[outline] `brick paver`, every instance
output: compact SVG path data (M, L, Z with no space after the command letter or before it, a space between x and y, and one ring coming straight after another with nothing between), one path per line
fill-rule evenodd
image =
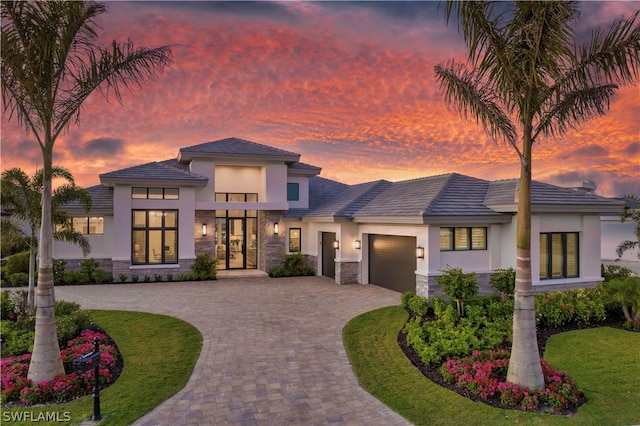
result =
M349 320L361 313L380 307L399 304L399 293L369 285L336 285L332 280L320 277L278 279L260 278L237 278L206 282L156 283L113 285L56 287L56 299L79 302L85 309L114 309L142 311L164 314L183 319L197 327L203 336L203 348L193 373L185 388L137 421L137 425L180 425L231 424L254 425L405 425L409 423L362 389L355 378L342 344L342 329Z

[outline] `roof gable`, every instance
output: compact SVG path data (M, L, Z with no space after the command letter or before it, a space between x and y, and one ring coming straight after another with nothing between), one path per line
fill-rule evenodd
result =
M169 181L173 184L184 186L205 186L208 181L208 178L193 173L181 167L174 167L171 160L167 160L162 162L153 162L127 168L99 175L101 183L108 185L122 184L166 185Z
M188 162L195 158L252 158L267 160L272 159L287 162L297 162L300 158L300 154L295 153L266 145L234 137L208 142L180 149L177 161L184 162Z

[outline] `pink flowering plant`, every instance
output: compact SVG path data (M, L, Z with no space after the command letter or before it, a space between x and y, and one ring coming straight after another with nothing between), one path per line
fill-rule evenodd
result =
M105 334L87 329L81 332L80 336L69 341L67 347L60 352L67 373L56 376L53 380L33 383L27 377L31 354L3 357L1 364L1 403L19 402L28 405L51 402L63 402L90 393L94 383L94 368L80 374L71 372L72 361L94 350L94 338L98 336L100 353L99 376L99 382L102 387L116 380L113 374L118 356L117 348L110 344Z
M563 372L552 368L541 358L545 386L543 390L531 391L506 382L506 378L510 353L504 350L490 351L474 351L471 355L463 357L449 358L442 366L440 370L444 380L449 383L455 383L459 388L464 389L472 394L484 399L497 399L505 406L517 408L527 411L546 410L560 413L568 409L572 405L576 405L584 395L577 388L576 384Z

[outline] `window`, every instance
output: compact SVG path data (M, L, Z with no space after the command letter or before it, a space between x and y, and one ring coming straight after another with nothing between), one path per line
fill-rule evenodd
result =
M178 260L177 254L178 230L178 214L177 210L132 210L132 264L176 264Z
M151 187L153 188L141 187L132 187L132 199L156 199L175 200L179 199L179 188L159 188Z
M80 233L84 235L100 235L104 234L104 217L72 217L72 227L75 231Z
M289 252L297 252L301 251L301 228L290 228L289 231Z
M579 276L579 244L578 233L540 233L540 279L555 279L577 277Z
M258 193L215 193L215 202L258 202Z
M298 201L299 199L299 183L287 183L287 201Z
M487 250L487 227L457 227L455 228L440 228L440 250L443 251L481 250Z

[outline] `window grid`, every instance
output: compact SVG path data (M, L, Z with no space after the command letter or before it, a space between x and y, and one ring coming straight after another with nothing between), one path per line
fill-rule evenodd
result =
M72 217L72 229L77 232L84 235L104 235L104 217Z
M258 193L229 193L215 192L215 201L218 202L258 202Z
M440 251L455 251L478 250L487 250L487 227L446 227L444 228L440 228Z
M131 196L132 199L154 199L175 200L179 200L179 188L169 188L147 187L132 187Z
M177 253L178 243L178 210L132 210L132 264L174 264L178 263L178 257Z
M579 240L577 232L570 232L566 233L540 233L540 280L571 278L579 277Z
M300 252L301 250L301 228L290 228L289 231L289 252Z

